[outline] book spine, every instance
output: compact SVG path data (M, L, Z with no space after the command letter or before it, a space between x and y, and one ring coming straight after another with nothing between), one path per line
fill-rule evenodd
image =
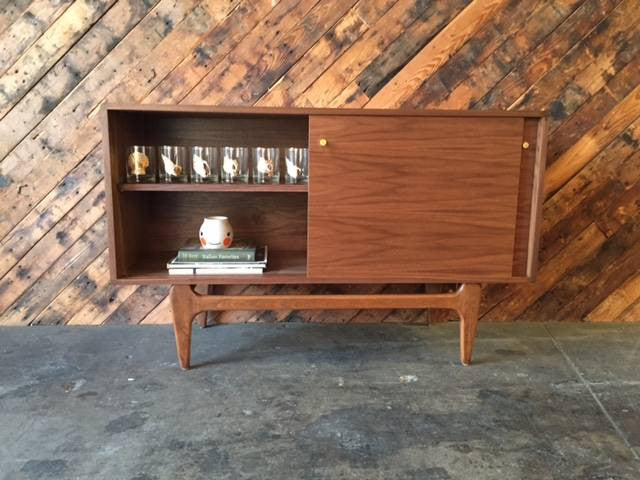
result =
M223 249L219 250L179 251L177 256L176 261L181 262L213 262L217 261L232 262L251 262L255 261L255 250L241 251L228 251Z
M249 275L262 274L264 269L260 268L239 268L227 269L205 268L195 268L195 275L233 275L242 274Z
M193 275L195 270L196 269L188 268L182 268L178 269L174 268L169 268L168 271L169 275Z

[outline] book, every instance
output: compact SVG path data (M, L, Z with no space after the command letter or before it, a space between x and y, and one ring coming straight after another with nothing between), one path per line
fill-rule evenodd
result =
M168 271L169 275L192 275L195 273L195 269L191 268L168 268Z
M169 268L168 271L169 275L247 275L262 274L265 268L255 267L238 267L236 268Z
M251 262L186 262L178 261L178 255L166 264L169 275L225 275L248 274L261 274L266 269L268 250L266 246L258 249L255 257L255 261Z
M195 275L230 275L245 274L262 274L264 270L263 268L255 267L242 267L238 268L195 268Z
M198 268L222 268L253 267L266 267L268 250L266 246L257 249L254 261L247 262L231 261L218 261L214 262L204 261L180 261L178 256L175 257L167 263L167 269L178 268L189 268L193 269Z
M221 249L203 249L197 239L189 239L185 245L178 250L177 260L181 262L251 262L255 261L256 255L256 246L246 243L238 242L232 247Z

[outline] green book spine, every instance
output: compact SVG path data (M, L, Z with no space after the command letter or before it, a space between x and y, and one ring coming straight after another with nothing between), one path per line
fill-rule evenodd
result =
M214 262L218 261L231 262L255 262L255 249L239 250L217 249L202 249L200 250L179 250L176 260L178 262Z

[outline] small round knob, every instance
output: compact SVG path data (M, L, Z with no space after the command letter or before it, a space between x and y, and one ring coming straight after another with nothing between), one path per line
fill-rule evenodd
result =
M320 146L324 147L325 146L328 144L327 140L325 138L321 138L319 141Z
M522 145L523 150L524 149L528 149L530 145L529 142L525 141L524 141Z

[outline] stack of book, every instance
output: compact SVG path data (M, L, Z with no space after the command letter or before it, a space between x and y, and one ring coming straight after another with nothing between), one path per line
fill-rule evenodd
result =
M203 249L197 240L192 240L179 250L177 256L167 263L167 267L169 275L211 275L262 274L267 265L267 247L257 247L253 245L239 243L229 248L221 249Z

